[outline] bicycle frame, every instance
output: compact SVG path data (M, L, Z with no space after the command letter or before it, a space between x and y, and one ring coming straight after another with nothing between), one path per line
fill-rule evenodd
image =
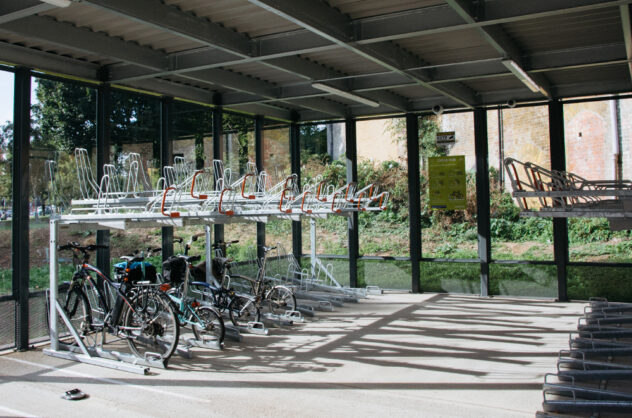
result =
M88 280L97 293L98 298L102 305L108 311L104 313L104 326L107 325L116 326L120 318L123 309L119 309L118 312L114 313L114 307L110 306L109 300L104 294L105 288L102 290L98 283L89 272L93 272L108 285L110 289L114 289L117 297L115 300L115 307L118 297L132 312L137 313L134 309L126 296L119 288L115 286L113 281L108 277L98 268L85 262L78 266L77 270L73 276L73 281L76 278L83 281ZM89 296L88 291L85 296ZM92 305L90 309L95 309ZM80 283L84 286L85 286L85 283Z

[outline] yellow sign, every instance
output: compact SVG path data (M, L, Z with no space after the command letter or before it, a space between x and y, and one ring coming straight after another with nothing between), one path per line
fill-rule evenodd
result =
M466 186L465 163L465 156L447 156L443 157L428 157L429 186L429 203L430 209L435 210L449 209L450 210L459 210L466 209Z

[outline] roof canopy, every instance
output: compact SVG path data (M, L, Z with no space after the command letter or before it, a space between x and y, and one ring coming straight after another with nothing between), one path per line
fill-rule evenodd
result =
M282 119L316 120L366 116L428 110L437 105L447 108L466 108L507 103L625 92L631 91L632 36L629 1L595 0L236 0L46 0L3 0L0 4L0 61L49 72L120 85Z

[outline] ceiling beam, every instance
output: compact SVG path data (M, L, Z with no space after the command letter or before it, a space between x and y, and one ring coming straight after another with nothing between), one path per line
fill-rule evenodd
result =
M171 33L192 40L206 43L208 39L213 39L213 46L221 50L235 54L241 57L247 57L251 55L251 43L248 37L205 19L201 19L189 13L184 12L175 7L166 5L157 0L83 0L83 2Z
M0 2L0 24L5 23L40 13L42 13L56 8L56 6L38 1L39 0L16 0L10 1L6 1Z
M116 38L110 37L103 33L94 32L86 28L80 28L68 23L59 22L51 18L38 16L31 16L6 23L0 25L0 31L15 33L28 38L40 40L63 48L67 48L87 54L100 55L155 70L167 69L169 62L165 54L158 51Z
M167 68L170 64L169 58L162 52L130 42L108 36L104 34L94 32L86 28L79 28L71 24L59 22L47 17L31 16L0 25L0 32L4 31L18 34L84 53L104 56L154 70L161 70ZM279 98L280 89L273 84L229 71L216 69L212 69L180 74L185 78L231 89L237 91L251 93L267 99Z
M500 26L479 26L476 29L486 43L499 53L501 58L514 61L519 68L524 72L523 54L520 49L515 43ZM484 0L473 1L471 0L445 0L448 5L468 24L476 23L487 12L483 10L485 4ZM528 75L539 85L541 94L550 99L552 98L550 91L550 84L544 75Z
M439 88L428 83L430 77L408 72L404 69L414 65L421 66L425 64L420 59L401 48L391 43L387 43L368 45L358 45L354 36L352 21L341 13L330 7L326 3L307 0L248 0L253 4L263 8L323 37L328 40L387 69L397 72L408 77L419 85L441 94L449 99L468 107L472 107L476 101L475 93L464 86L443 86Z
M386 41L489 26L578 12L582 12L615 7L632 2L632 0L531 0L511 4L495 2L486 5L485 18L475 22L467 23L445 4L367 18L357 19L352 21L355 42L360 45L377 43ZM149 78L174 73L216 68L224 66L271 59L340 48L340 46L310 31L304 29L260 37L251 39L252 56L244 58L217 48L202 48L172 55L173 63L171 70L159 73L130 66L115 66L110 71L112 81L120 81L130 79ZM118 0L120 4L135 3ZM158 8L167 6L157 5ZM103 2L112 0L98 0Z
M236 32L205 19L199 18L173 7L165 5L155 0L137 0L133 2L126 0L85 0L85 2L179 36L194 40L221 52L233 54L229 59L242 58L248 59L256 45L248 36ZM207 69L200 71L189 71L179 74L185 77L215 84L246 93L252 93L267 99L278 97L280 93L278 89L259 80L252 79L227 71L215 69ZM311 79L345 75L313 62L296 56L290 56L273 59L265 62L267 66L297 75L307 80ZM302 101L309 109L319 105L319 109L327 109L335 115L345 114L343 105L334 105L320 99Z
M90 80L97 80L99 66L94 64L69 58L46 52L16 45L0 42L0 59L5 63L15 65L23 66L37 70L51 73L55 73L82 78Z
M623 34L625 45L626 54L629 70L632 78L632 23L630 5L620 5L620 12L622 24Z
M552 71L569 70L602 66L618 65L627 62L624 43L618 43L535 53L525 57L526 69L532 74L544 73ZM394 72L382 72L378 73L329 79L315 80L319 82L326 82L330 84L339 81L345 82L352 93L361 95L391 106L396 110L408 110L410 103L404 98L385 90L414 86L414 82L408 78ZM464 62L458 62L433 67L435 76L432 84L452 83L456 81L462 81L513 76L502 63L501 58ZM325 97L326 93L314 90L309 83L301 83L288 86L281 86L280 100L289 100L301 98ZM224 97L225 102L230 104L268 102L273 100L263 100L259 97L241 93L226 93ZM380 98L371 96L375 93L383 94ZM388 102L386 95L390 95L393 102Z

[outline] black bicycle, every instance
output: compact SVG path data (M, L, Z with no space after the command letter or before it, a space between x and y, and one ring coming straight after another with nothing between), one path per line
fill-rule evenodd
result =
M97 249L108 247L95 245L82 246L75 242L70 242L58 248L62 251L71 249L77 268L70 282L62 284L59 288L58 298L68 319L86 346L95 348L100 344L99 334L106 332L126 340L133 353L142 358L161 359L165 365L176 350L179 338L179 329L176 314L167 296L154 285L146 285L131 282L128 278L117 284L100 270L89 263L90 253ZM130 263L138 260L130 259Z
M226 249L230 245L240 242L236 240L233 241L225 242L221 241L212 245L212 249L216 251L216 255L212 260L212 273L217 282L215 285L206 282L206 262L200 264L191 270L191 274L197 280L190 284L203 298L203 300L210 301L220 313L227 312L233 325L237 326L246 327L251 323L260 321L260 311L256 304L252 303L254 299L249 295L240 294L230 287L230 269L233 259L224 257ZM185 254L189 248L185 247Z

